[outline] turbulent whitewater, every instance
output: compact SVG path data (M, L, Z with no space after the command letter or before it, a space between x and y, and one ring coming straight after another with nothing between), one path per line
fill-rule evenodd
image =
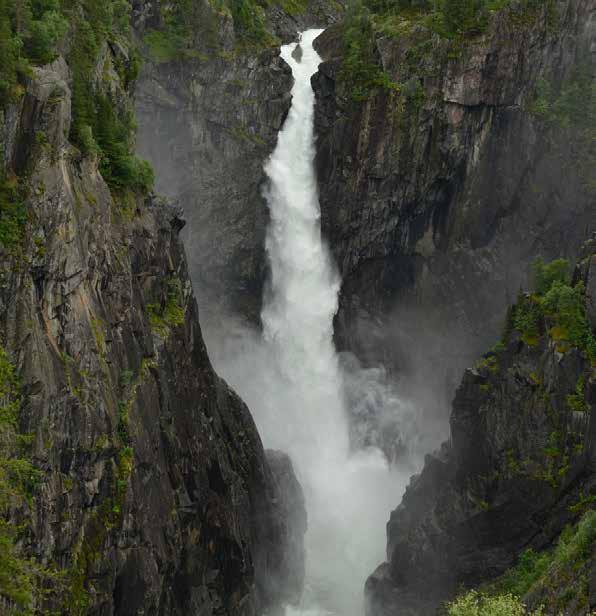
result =
M277 145L265 168L269 180L266 195L271 219L266 242L271 274L262 312L263 330L260 339L249 339L244 331L240 344L234 339L217 366L248 403L255 417L265 445L286 452L291 456L305 493L308 521L306 541L306 587L301 607L288 607L288 615L317 616L328 614L359 616L363 613L363 588L366 577L385 557L385 527L391 508L401 499L406 473L390 472L383 454L373 449L354 453L350 451L345 385L332 338L340 279L321 236L320 215L314 166L314 95L309 81L321 61L311 44L321 30L309 30L302 34L299 51L296 43L281 47L281 54L294 73L291 110L279 135Z

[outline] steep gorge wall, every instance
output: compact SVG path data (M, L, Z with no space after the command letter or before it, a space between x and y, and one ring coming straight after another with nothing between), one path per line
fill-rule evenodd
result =
M377 88L363 101L352 100L353 84L343 74L345 47L341 28L331 27L317 42L324 61L313 81L316 93L317 161L323 228L344 279L335 330L339 348L353 350L367 363L383 362L422 381L423 389L440 386L447 400L467 363L498 337L502 312L526 281L533 258L576 257L580 245L596 226L593 135L595 119L593 86L580 99L582 121L556 120L536 111L536 91L551 84L554 89L539 102L557 107L558 86L570 87L579 69L595 75L596 10L591 0L566 0L526 10L521 2L494 16L486 34L459 43L441 38L429 30L422 19L406 14L375 34L373 60L395 88Z
M596 356L596 239L590 241L572 279L580 308L570 322L567 301L538 318L536 306L550 304L534 296L522 295L508 317L507 331L501 344L465 373L454 399L451 417L451 437L438 451L427 457L421 474L413 477L400 505L393 511L387 526L387 561L372 574L366 585L368 616L396 614L418 616L436 614L439 606L464 588L473 587L503 574L529 547L536 551L551 548L565 527L576 522L584 510L594 508L596 489L596 381L594 367ZM544 604L545 614L579 616L590 613L596 606L596 566L593 538L584 562L577 562L567 577L554 576L555 571L546 571L546 583L533 586L527 598L532 607ZM566 338L573 325L583 331L574 344ZM536 319L526 319L529 309ZM572 292L568 285L561 297Z
M191 55L153 61L150 47L145 48L146 58L135 94L139 129L139 151L153 163L157 173L159 190L181 203L188 221L185 238L193 281L201 293L200 301L203 318L217 326L222 310L258 324L266 272L265 241L268 215L262 192L264 180L263 165L275 146L277 135L290 108L291 72L279 56L278 41L289 41L301 30L315 26L324 27L341 13L342 4L314 0L289 12L282 3L268 6L266 18L269 30L280 38L276 41L245 42L229 14L218 13L207 0L193 2L197 15L197 26L194 30ZM137 20L137 32L140 37L146 36L150 15Z
M101 614L200 614L257 615L296 595L305 521L301 493L288 460L273 452L270 466L248 408L212 369L202 338L196 303L179 234L184 224L179 210L143 190L115 190L101 177L98 154L82 154L69 140L73 109L71 68L61 55L50 65L35 68L23 82L20 97L0 110L1 175L0 312L1 362L0 445L2 536L0 611L32 608L44 613ZM119 69L133 58L121 41L109 40L100 46L89 90L106 96L122 115L131 107ZM24 436L15 440L14 429Z

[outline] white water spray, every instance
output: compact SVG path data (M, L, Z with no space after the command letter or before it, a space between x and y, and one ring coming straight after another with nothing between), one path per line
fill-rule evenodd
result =
M305 493L308 521L306 541L306 590L300 608L288 608L287 616L361 616L363 612L363 589L366 578L385 557L385 527L391 510L400 500L408 473L391 472L381 452L373 449L350 454L344 384L332 338L340 280L321 237L319 207L314 166L314 95L309 81L321 61L311 43L322 30L309 30L302 35L300 44L302 55L295 53L296 43L281 47L281 55L292 69L295 81L292 92L292 107L278 139L277 146L265 168L270 181L266 195L271 215L266 244L271 267L271 279L262 314L264 328L262 340L236 338L217 366L247 402L254 415L265 445L289 453Z

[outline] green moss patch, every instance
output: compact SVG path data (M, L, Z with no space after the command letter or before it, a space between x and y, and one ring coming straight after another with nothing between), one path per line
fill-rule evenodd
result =
M173 277L168 281L165 298L159 303L151 303L147 305L147 311L151 327L154 332L162 337L166 337L169 333L171 329L183 325L185 320L186 308L183 295L182 284L178 278Z
M536 616L546 613L567 613L566 609L570 604L587 610L588 604L587 565L591 558L593 545L596 540L596 511L591 510L584 514L578 524L566 528L560 536L556 547L551 550L538 553L531 549L526 550L520 555L517 564L495 581L484 586L480 591L474 590L464 594L448 605L447 613L451 616L489 616ZM541 597L540 601L543 605L532 611L527 611L521 599L529 593Z

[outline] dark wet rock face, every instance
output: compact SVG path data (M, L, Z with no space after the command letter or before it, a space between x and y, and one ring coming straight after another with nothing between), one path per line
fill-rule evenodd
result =
M556 3L556 26L545 8L524 21L497 16L486 35L470 41L449 58L437 38L422 43L417 29L394 38L378 36L374 54L390 79L400 85L400 95L380 90L362 103L352 101L350 88L341 78L343 46L341 31L332 26L316 42L324 61L313 81L316 93L317 165L323 230L344 279L336 323L336 342L369 363L384 362L402 372L431 375L435 386L444 382L450 396L466 364L498 337L502 313L526 281L530 263L538 254L547 259L563 256L575 259L588 230L596 225L593 193L585 181L593 175L593 157L579 147L581 128L547 124L530 109L540 83L565 84L580 66L592 65L595 31L594 5L587 0L568 0Z
M456 393L451 416L451 439L437 452L428 456L421 474L412 478L401 504L391 515L387 528L387 561L366 581L367 615L372 616L395 614L434 614L439 605L463 587L472 587L501 574L514 563L522 551L530 547L539 550L551 547L565 526L576 521L578 516L576 503L596 488L595 472L596 446L594 426L596 409L596 384L590 362L577 349L561 350L547 334L530 346L523 342L518 331L514 329L505 337L503 350L488 353L475 369L467 370ZM575 279L582 279L589 286L596 274L591 253L577 269ZM585 402L580 410L568 400L579 389ZM534 606L541 601L538 596L528 598ZM565 613L584 614L580 608Z
M192 277L204 299L201 303L207 317L223 305L228 310L236 309L253 320L258 320L265 269L265 235L268 222L268 213L261 193L264 180L263 163L274 147L277 134L290 107L291 73L281 60L274 49L257 57L217 58L211 61L154 66L147 64L139 82L136 96L139 127L139 151L155 165L159 190L175 199L183 206L188 223L185 233Z
M307 515L302 489L295 475L291 460L287 455L282 452L267 449L266 454L274 479L277 491L276 502L281 518L284 524L284 542L282 552L283 560L279 562L276 570L266 582L269 590L292 604L298 605L302 595L305 575L305 561L304 536L307 529Z
M245 45L235 32L230 17L220 15L205 1L201 26L194 35L194 57L161 63L151 61L148 49L136 92L139 150L155 167L158 179L157 188L183 205L188 223L184 237L188 252L191 276L200 294L199 300L204 319L217 326L222 310L258 323L266 271L265 236L268 223L268 213L262 193L265 178L262 166L275 147L277 135L290 108L290 92L293 82L290 69L280 58L278 47L261 48ZM267 17L270 30L286 43L294 39L298 31L315 26L322 27L337 18L342 4L313 1L302 14L290 15L275 6L269 7ZM138 25L141 35L145 22L139 19Z
M287 564L303 556L300 540L305 525L298 509L288 518L289 509L300 504L300 490L289 463L277 460L271 470L248 408L213 371L201 335L196 304L179 235L184 224L179 211L154 196L115 199L99 173L97 158L84 158L67 140L71 118L71 74L61 58L50 66L34 70L21 101L0 113L1 165L26 180L29 221L22 249L1 251L0 330L3 345L19 371L24 398L20 430L33 436L30 458L42 474L31 500L31 530L22 547L26 555L65 571L65 588L39 608L44 613L69 611L105 615L193 614L260 615L297 594L297 582ZM102 51L103 70L114 76L112 50ZM279 579L279 588L270 588L270 579ZM34 139L43 131L45 140Z

